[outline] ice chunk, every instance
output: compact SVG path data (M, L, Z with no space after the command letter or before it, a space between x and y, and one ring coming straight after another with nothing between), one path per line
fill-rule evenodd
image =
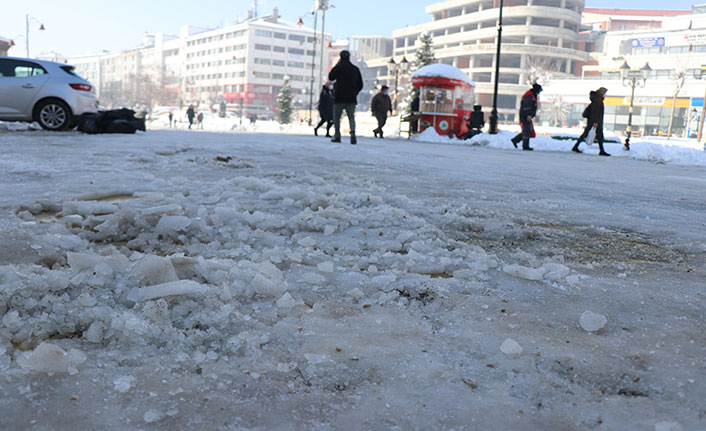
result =
M581 315L579 321L580 325L584 330L588 332L592 332L597 331L603 328L607 322L607 318L600 314L594 313L590 311L584 311Z
M545 263L542 267L546 271L544 275L544 279L551 281L557 281L565 279L569 275L571 271L568 267L562 264L558 263Z
M275 282L281 282L283 279L283 275L282 271L277 268L276 266L269 262L265 261L260 263L258 268L261 273L265 276L271 280Z
M164 414L160 411L152 409L150 409L144 414L143 418L146 423L152 423L161 420L164 416Z
M88 269L92 269L101 263L107 264L113 271L118 272L125 271L129 264L129 261L127 257L121 254L117 254L109 256L104 256L93 254L76 253L70 252L67 254L68 262L72 269L79 271Z
M323 231L324 235L328 236L333 234L336 230L336 226L332 225L326 225Z
M293 298L289 292L285 292L276 302L277 307L282 308L291 308L297 305L297 301Z
M181 206L177 204L168 204L170 205L165 205L149 208L142 210L142 214L146 216L165 215L163 214L172 215L177 214L183 211Z
M140 282L145 285L161 284L179 280L170 259L160 257L153 255L148 255L133 266L132 271L132 275Z
M161 217L155 229L158 234L167 234L182 231L188 227L192 222L190 218L183 216L170 215L166 215Z
M127 299L134 302L138 302L167 296L180 295L189 295L202 294L209 290L207 286L191 280L181 280L139 288L132 288L128 294Z
M328 262L323 262L318 264L317 267L319 271L326 273L333 273L334 269L334 263L330 261L326 261Z
M252 287L255 294L263 296L278 297L282 295L286 289L284 282L280 280L276 282L266 277L262 274L257 274L254 278L252 282Z
M102 342L103 338L103 334L105 329L103 322L99 321L94 321L90 326L83 334L84 339L90 342L94 343L98 343Z
M522 353L523 349L516 341L511 338L506 338L503 342L500 347L500 349L504 354L509 355L518 355Z
M114 382L114 389L120 393L124 393L130 390L135 380L134 376L121 376L114 379L113 384Z
M34 371L52 373L65 373L75 374L78 372L76 366L84 362L86 358L85 354L75 349L71 349L68 353L60 347L54 344L43 342L31 352L26 352L19 356L18 363L22 368Z
M93 296L86 292L83 292L77 299L77 301L82 305L86 307L92 307L96 305L97 301Z
M63 203L61 214L63 216L77 214L85 217L93 215L101 215L117 213L119 209L117 206L108 202L100 201L67 201Z
M304 247L314 247L312 246L316 245L316 241L311 237L306 237L301 239L300 239L297 241L299 245L303 246Z
M506 265L503 269L503 271L513 276L529 280L538 281L542 280L546 270L544 267L534 268L529 268L521 266L516 264Z

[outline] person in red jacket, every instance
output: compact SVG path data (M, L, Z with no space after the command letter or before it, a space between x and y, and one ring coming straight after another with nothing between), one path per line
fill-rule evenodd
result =
M515 149L521 140L523 144L522 149L526 151L532 151L533 149L529 146L530 138L534 137L535 135L532 118L536 117L537 111L539 94L542 90L542 85L535 83L530 90L529 90L523 95L519 115L522 132L511 139Z

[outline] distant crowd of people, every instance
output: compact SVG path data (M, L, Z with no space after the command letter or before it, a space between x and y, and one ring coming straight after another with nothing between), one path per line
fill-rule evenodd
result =
M340 52L340 59L328 75L329 80L323 87L319 95L318 108L320 120L314 129L316 137L321 126L326 126L326 137L332 137L331 142L341 142L341 129L340 124L342 115L345 111L349 121L351 144L357 144L355 114L358 95L364 86L359 68L350 62L350 52L345 50ZM589 93L590 103L583 113L586 123L585 129L573 146L572 151L582 153L579 147L584 140L590 145L594 141L598 142L600 156L611 156L604 149L603 121L604 113L604 101L607 89L602 87ZM536 136L533 122L538 110L539 96L543 89L540 84L536 83L522 96L519 114L521 132L510 140L516 149L521 141L523 151L533 151L529 141ZM373 130L375 138L383 138L383 128L387 122L388 114L394 113L388 86L383 85L372 99L370 109L377 122L377 128ZM467 121L468 131L462 138L468 138L478 133L485 124L480 105L475 105ZM412 102L411 111L414 113L419 110L419 97ZM418 130L417 120L411 120L413 123L410 128L414 133ZM334 129L333 137L330 133L332 125Z

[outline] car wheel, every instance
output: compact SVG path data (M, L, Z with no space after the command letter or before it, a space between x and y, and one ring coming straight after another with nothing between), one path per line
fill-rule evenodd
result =
M46 130L55 131L62 131L68 129L73 122L73 117L69 108L63 101L55 99L51 99L40 102L40 103L36 108L36 119L40 126Z

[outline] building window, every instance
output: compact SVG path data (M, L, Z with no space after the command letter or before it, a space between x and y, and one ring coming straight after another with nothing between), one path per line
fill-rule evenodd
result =
M255 35L260 37L264 37L271 38L272 36L272 32L263 30L256 30Z
M276 32L274 34L274 38L279 39L286 39L287 37L286 33L282 33Z
M278 52L283 53L286 51L285 47L278 46L274 46L273 49L274 52Z
M299 55L303 55L305 54L305 50L296 48L289 48L288 51L291 54Z
M259 44L255 44L255 49L257 50L270 51L272 50L272 46L270 45Z
M270 59L262 58L255 58L254 61L255 64L260 64L267 65L271 64L271 60Z
M298 41L302 43L306 41L306 37L301 35L291 34L289 36L289 40L291 40Z
M272 60L272 65L275 66L285 66L285 61L281 60Z

